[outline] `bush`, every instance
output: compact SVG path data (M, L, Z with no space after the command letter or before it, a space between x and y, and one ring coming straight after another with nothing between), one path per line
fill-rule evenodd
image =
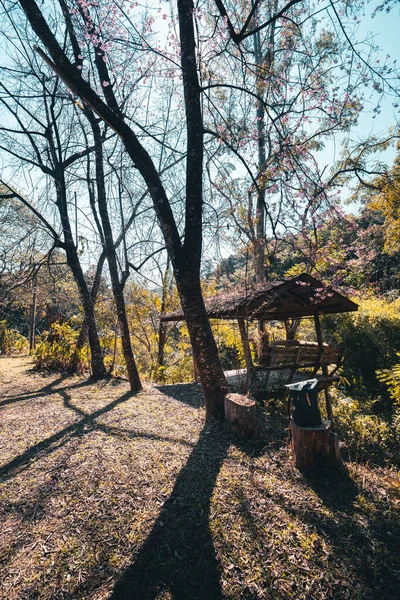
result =
M400 439L400 362L391 368L377 372L377 376L380 382L384 383L386 385L393 403L392 423L397 439ZM400 353L397 353L398 358L400 358Z
M399 445L400 421L396 418L397 412L393 416L390 411L384 415L376 415L373 411L373 402L359 401L348 397L336 391L334 401L334 410L335 424L340 440L345 441L345 447L351 460L362 460L377 463L389 462L399 464L400 460Z
M5 319L4 321L0 321L0 355L8 356L15 352L20 353L25 350L27 350L27 342L26 338L22 335L15 329L8 329Z
M174 330L174 335L169 338L165 346L165 368L162 372L164 383L169 384L184 382L189 382L193 381L194 374L193 367L193 358L189 335L186 325L181 325Z
M376 371L384 369L389 369L397 362L397 353L400 349L400 298L392 302L384 299L370 298L361 302L359 312L324 316L323 325L326 340L333 345L344 348L344 358L342 370L342 374L349 384L351 396L361 399L373 398L385 408L391 405L390 396L384 383L377 378Z
M395 406L400 409L400 363L395 365L390 369L386 369L377 371L377 376L378 380L386 385L388 389L390 395L393 401ZM397 357L400 358L400 353L397 353Z
M38 369L46 369L58 371L79 372L83 372L89 368L89 348L85 345L79 352L76 358L76 341L79 333L71 327L68 323L53 323L49 331L45 332L39 337L33 356L35 364Z

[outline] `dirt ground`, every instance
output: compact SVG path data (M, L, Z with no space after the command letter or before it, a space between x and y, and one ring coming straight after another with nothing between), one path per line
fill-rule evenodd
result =
M260 436L247 445L235 437L223 423L205 426L201 392L199 385L147 386L139 395L129 392L127 382L116 379L95 383L81 377L33 372L29 357L0 358L0 598L10 600L45 599L144 599L210 600L319 599L394 600L400 597L400 479L394 467L379 468L355 463L302 476L290 463L286 418L272 411L259 410Z

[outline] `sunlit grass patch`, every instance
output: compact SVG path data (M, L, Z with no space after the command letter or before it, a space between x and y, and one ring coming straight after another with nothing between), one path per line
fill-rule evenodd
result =
M1 569L0 597L15 600L23 598L113 600L123 597L169 599L180 597L194 599L334 599L367 600L395 598L398 590L400 524L399 520L400 480L395 467L372 467L365 463L349 462L344 467L300 475L292 466L288 449L287 419L274 410L265 415L260 408L260 437L247 443L231 434L226 425L206 425L198 385L147 387L139 394L131 394L125 381L90 384L77 377L58 379L56 375L41 377L20 371L18 387L10 380L4 394L11 401L0 407L2 417L0 443L2 482L0 490L0 553ZM18 358L6 368L18 368Z

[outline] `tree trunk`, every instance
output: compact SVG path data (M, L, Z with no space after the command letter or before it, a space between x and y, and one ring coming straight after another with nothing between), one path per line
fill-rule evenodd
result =
M158 337L157 360L157 367L158 371L157 376L157 381L159 377L160 368L165 367L165 361L164 352L166 340L166 326L164 322L160 320L158 328ZM161 316L164 313L160 313Z
M249 398L243 395L230 393L225 398L225 420L230 423L234 431L239 433L246 438L251 438L256 435L257 431L256 402L254 398Z
M263 54L260 31L256 31L253 37L254 51L254 56L256 68L256 90L259 97L256 104L257 129L258 141L258 184L256 208L254 251L254 265L255 279L257 283L265 283L266 279L265 271L266 225L265 182L262 177L265 172L265 168L267 159L266 150L265 117L265 108L262 99L265 95L265 88L268 88L274 55L275 23L272 23L270 31L269 44L265 53ZM253 27L257 28L259 24L259 5L253 2L254 11L253 22ZM270 13L271 15L277 12L277 4L276 0L271 4Z
M200 99L201 92L198 78L196 48L193 19L193 0L178 0L177 5L178 10L181 51L181 63L184 93L187 136L185 229L184 243L171 259L192 346L194 358L203 389L207 417L224 418L224 399L228 389L226 381L219 358L217 348L206 312L200 284L200 272L202 245L203 209L203 181L204 129Z
M32 280L32 301L30 309L29 335L29 352L35 349L35 341L36 319L37 292L37 274L36 272Z
M71 270L78 288L84 312L86 325L88 330L88 336L91 353L91 360L92 376L96 379L101 379L105 377L106 372L99 339L98 335L93 302L86 282L72 234L67 206L66 187L62 168L58 165L55 170L55 179L57 195L57 207L59 211L63 230L67 262ZM52 147L54 156L56 153Z
M322 332L321 325L318 312L314 312L314 319L317 338L320 354L321 358L324 350ZM326 403L327 416L330 421L333 429L334 425L333 414L332 408L332 404L328 386L327 383L324 388L325 397ZM322 367L322 371L324 378L328 378L328 368L325 363Z
M76 342L72 364L71 368L73 372L77 372L78 368L79 357L79 353L83 348L88 338L88 330L86 322L86 319L84 319L83 323ZM105 259L105 253L103 252L100 257L97 266L95 275L90 293L91 299L92 297L93 306L95 306L96 300L98 293L101 281L101 277Z
M203 164L203 126L200 100L201 90L197 75L197 63L193 21L193 0L178 0L178 7L181 44L181 58L187 128L186 205L185 216L185 240L183 245L170 203L158 172L150 156L124 118L102 99L81 76L80 71L72 64L59 44L34 0L19 0L22 7L34 31L46 46L51 56L52 61L40 48L36 49L44 61L66 84L75 93L120 136L126 150L148 187L172 264L204 392L207 416L222 416L227 386L205 309L199 282L202 239L202 221L203 207L202 186ZM192 257L190 268L182 269L181 264L187 256ZM195 279L194 285L188 281L193 275Z
M104 248L108 263L111 280L113 294L116 305L124 358L127 370L130 386L132 391L140 391L142 387L139 375L133 353L127 316L123 288L119 275L117 258L107 206L107 201L104 177L103 156L103 151L100 127L92 111L86 108L85 113L89 121L92 128L94 138L96 171L97 198L104 238Z
M200 280L194 278L193 274L183 275L179 271L176 280L192 346L194 358L203 389L207 418L224 418L224 399L228 388L222 367L220 362L217 348L206 311L200 288Z
M256 213L255 230L256 238L254 244L254 265L255 279L257 283L265 283L265 184L260 177L258 181L258 186L256 206ZM266 161L265 140L265 127L264 106L261 100L257 100L256 111L257 120L258 148L258 171L261 176ZM260 32L256 32L254 36L254 52L256 67L256 90L261 98L263 95L263 88L265 85L265 72L262 66L263 61L260 37ZM258 16L258 12L256 8L253 21L255 26L257 26Z
M296 336L297 331L299 327L301 319L297 318L298 319L286 319L284 322L285 329L286 333L286 339L289 340L294 340Z
M168 258L166 269L163 278L162 294L160 312L160 319L158 329L158 338L157 361L157 366L156 381L163 381L163 376L161 373L160 368L164 367L164 351L166 342L167 328L166 324L162 321L162 317L166 310L166 305L168 289L169 272L169 268L170 262Z
M71 248L66 243L66 248L67 262L71 270L78 287L79 292L85 316L85 323L87 328L89 344L91 353L91 362L92 376L96 379L101 379L106 376L106 372L99 339L98 335L93 303L90 294L75 248Z
M296 468L302 471L306 471L315 467L334 462L340 462L340 455L338 439L336 434L332 432L330 421L325 421L319 426L314 428L310 427L300 427L291 419L290 423L291 437L291 443L293 458Z

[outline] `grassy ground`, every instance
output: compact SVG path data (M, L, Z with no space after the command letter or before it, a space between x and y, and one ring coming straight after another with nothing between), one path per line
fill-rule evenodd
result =
M349 462L343 468L302 475L290 465L285 418L260 411L261 430L259 439L247 445L240 442L223 425L205 427L200 389L197 384L151 387L136 395L129 393L126 382L117 380L94 384L81 378L31 372L31 363L25 357L0 360L0 597L9 600L46 599L136 599L213 600L310 599L393 600L400 597L400 479L394 468L380 468Z

